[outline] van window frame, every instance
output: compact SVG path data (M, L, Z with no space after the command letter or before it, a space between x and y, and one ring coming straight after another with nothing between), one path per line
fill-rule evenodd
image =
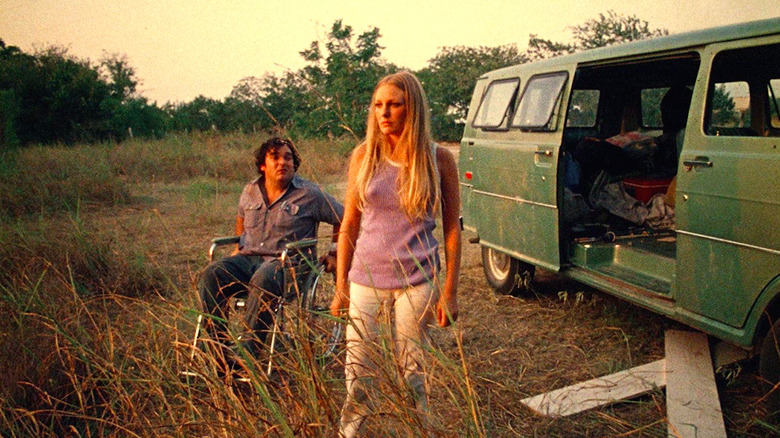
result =
M509 128L519 129L524 131L543 132L553 132L557 130L557 126L553 127L551 125L552 118L555 113L556 106L560 107L565 88L569 80L569 72L565 70L549 72L532 75L526 82L525 86L522 93L514 106L509 122ZM514 118L519 110L528 91L534 80L558 76L564 77L561 85L549 110L547 117L543 125L514 125Z
M729 71L727 62L742 67L742 59L763 59L758 55L768 55L761 51L767 51L774 56L780 48L780 43L775 40L741 47L725 47L713 54L709 73L703 118L702 130L707 137L748 138L764 138L771 137L776 138L780 136L777 128L772 125L770 105L771 94L770 81L779 79L775 68L770 72L763 70L761 64L753 66L754 70L746 70L736 74ZM747 111L750 117L748 125L733 127L715 125L713 119L716 89L720 85L741 82L747 83L749 104ZM760 111L762 114L754 114L753 111ZM764 126L754 126L760 124Z
M767 83L767 93L770 100L769 101L770 108L769 111L769 128L776 129L780 128L780 93L775 93L775 88L772 84L773 81L778 81L778 85L777 90L780 91L780 80L776 79L769 79ZM774 124L775 120L772 116L778 117L778 124Z
M485 90L481 98L471 125L474 128L490 131L503 131L508 130L507 121L511 119L512 108L520 86L521 79L518 76L513 78L504 78L491 81L485 88ZM506 108L504 109L503 116L499 123L495 125L481 125L477 124L478 116L479 115L489 91L494 85L501 83L510 83L512 82L516 83L510 97L507 102Z

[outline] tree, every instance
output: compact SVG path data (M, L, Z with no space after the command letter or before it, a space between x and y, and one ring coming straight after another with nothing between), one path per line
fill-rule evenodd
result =
M159 137L165 132L168 116L162 109L148 103L147 99L138 95L137 90L139 83L135 70L131 65L126 55L120 54L104 54L100 61L98 68L101 78L107 85L109 92L109 97L102 102L102 107L111 114L109 123L112 138L119 140L127 138L132 135L134 137Z
M306 134L315 135L341 135L348 132L356 138L362 137L365 133L365 122L367 115L367 109L374 87L380 78L397 68L386 63L381 57L382 48L378 42L381 35L378 28L373 28L355 37L351 26L344 25L342 20L336 20L332 26L323 52L318 41L312 42L309 48L300 52L301 56L309 63L298 74L318 99L319 103L312 116L319 119Z
M79 141L92 141L106 138L109 127L110 110L101 103L109 97L109 88L89 61L70 56L65 48L51 47L35 54L37 74L38 88L25 90L27 101L23 103L23 111L20 115L20 125L25 127L26 141L38 141L43 143L62 142L70 144Z
M333 23L325 42L313 41L308 48L299 52L307 64L299 71L289 71L279 75L269 73L260 78L250 77L242 79L233 89L230 96L231 104L243 108L242 117L250 113L254 129L259 127L266 130L280 131L291 136L317 137L351 135L356 139L364 136L368 105L375 85L381 77L398 69L381 58L380 33L377 27L356 35L351 27L338 20Z
M133 137L138 137L159 138L167 131L166 127L169 116L166 112L155 105L150 105L145 97L137 97L125 100L113 108L110 122L114 139L120 140L127 138L132 134Z
M217 129L217 120L216 116L218 113L217 107L221 104L219 101L200 95L188 103L175 104L169 107L168 111L171 117L171 123L174 129L178 131L208 131L213 129Z
M232 91L229 98L241 103L245 108L246 123L251 123L251 128L254 132L259 129L270 131L279 131L285 133L293 129L293 115L297 113L308 113L310 109L306 102L312 99L306 95L307 86L298 83L304 82L291 73L279 76L268 73L261 78L253 77L242 78ZM246 114L251 111L251 115Z
M66 49L53 46L31 55L23 53L19 48L7 45L0 40L0 126L0 138L5 143L23 144L104 140L111 138L120 139L127 135L128 128L132 128L137 135L160 135L165 122L164 114L161 110L136 94L137 80L133 69L125 56L117 55L105 56L99 65L94 65L88 60L79 59L68 54Z
M417 73L426 91L431 109L431 114L433 134L439 139L452 141L460 138L470 102L473 88L478 77L488 71L524 62L528 59L519 52L514 44L494 47L469 47L459 46L443 47L435 57L429 60L429 65Z
M543 39L534 34L529 35L528 49L526 55L529 60L536 60L549 58L579 51L661 36L668 35L668 29L651 29L648 22L640 19L634 15L626 16L610 10L606 14L600 13L598 18L589 20L580 25L569 27L573 34L574 42L569 44Z
M540 38L535 34L530 34L529 39L528 47L526 55L529 61L535 61L572 53L577 49L573 44L566 44Z
M736 104L725 84L717 84L714 90L712 102L711 119L710 123L712 126L727 127L740 126L740 113L736 109Z
M0 38L0 145L3 149L18 146L20 142L17 132L17 120L21 109L18 88L18 84L25 75L23 71L32 69L34 59L22 53L18 47L6 45L4 41Z
M661 36L668 35L668 29L650 29L648 22L640 19L634 15L626 16L610 10L605 14L599 14L599 18L590 20L581 25L572 27L575 42L574 46L576 50L584 50Z
M108 85L111 96L120 102L123 102L135 96L137 87L139 82L134 68L130 66L127 56L118 54L104 54L100 62L100 70L101 76Z

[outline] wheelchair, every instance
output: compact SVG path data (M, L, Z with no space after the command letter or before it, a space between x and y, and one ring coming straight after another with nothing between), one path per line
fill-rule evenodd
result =
M334 359L338 354L343 343L344 322L330 315L329 306L335 293L335 285L334 276L326 274L324 263L312 256L316 254L317 238L287 243L278 257L284 273L284 280L281 299L276 300L271 309L273 320L271 330L266 337L264 349L268 356L256 358L264 362L263 371L268 377L272 373L276 356L285 349L296 348L306 351L319 363L324 363ZM244 293L230 299L228 306L228 323L230 332L239 333L243 330L237 328L242 320L246 297ZM207 318L215 316L199 313L190 353L190 364L194 360ZM219 247L238 244L239 236L232 236L212 239L208 254L210 262L214 261L216 251ZM183 371L184 376L198 376L192 371Z

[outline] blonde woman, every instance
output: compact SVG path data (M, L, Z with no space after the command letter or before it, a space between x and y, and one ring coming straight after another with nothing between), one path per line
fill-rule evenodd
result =
M394 334L395 355L418 408L424 413L427 409L427 394L425 383L424 349L428 342L427 330L434 319L443 328L455 321L458 315L457 292L461 253L461 235L458 217L460 204L456 163L451 152L431 142L429 114L426 98L419 80L409 72L401 72L381 78L374 91L365 141L353 151L349 168L344 217L338 242L337 271L337 293L330 307L335 316L348 309L351 322L347 329L346 385L347 395L340 423L342 435L353 437L370 411L368 391L377 368L375 346L383 324L389 324ZM433 234L436 213L441 210L446 268L443 282L439 281L438 243Z

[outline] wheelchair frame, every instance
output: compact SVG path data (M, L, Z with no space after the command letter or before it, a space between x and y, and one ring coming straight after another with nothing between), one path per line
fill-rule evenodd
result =
M325 271L324 264L309 257L318 242L316 238L287 243L279 256L282 267L285 271L281 297L272 308L273 320L273 327L267 347L269 351L265 372L269 376L273 369L274 356L284 328L285 306L297 298L299 315L307 317L307 328L318 326L312 322L316 319L326 319L324 332L318 334L313 340L311 336L307 340L310 344L325 343L316 356L317 361L325 361L335 356L343 337L344 327L343 323L330 315L328 305L335 290L325 291L326 282L321 281ZM209 262L213 262L216 249L223 246L239 243L238 236L213 238L208 252ZM207 315L199 313L189 361L193 361ZM244 307L245 298L237 297L234 307ZM319 299L325 298L324 306L317 303ZM190 372L182 372L186 375L195 375ZM302 283L299 275L305 275Z

